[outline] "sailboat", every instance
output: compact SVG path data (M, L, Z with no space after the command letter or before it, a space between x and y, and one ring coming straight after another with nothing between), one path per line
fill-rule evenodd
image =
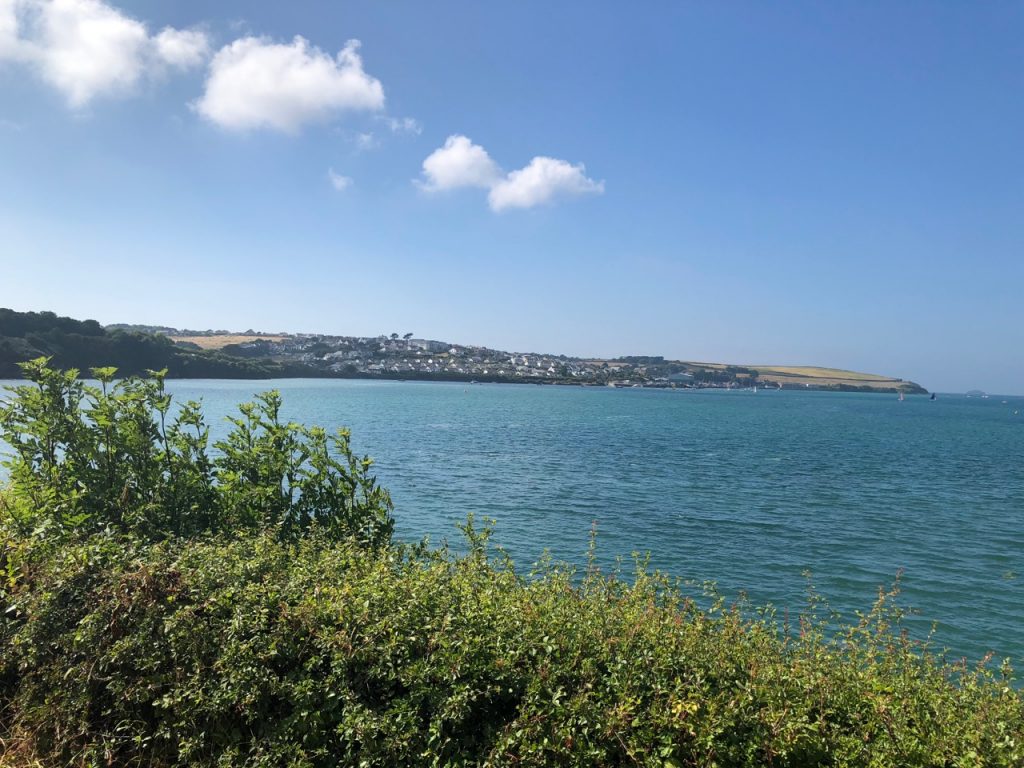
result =
M901 391L900 390L898 399L900 402L904 401L904 393Z

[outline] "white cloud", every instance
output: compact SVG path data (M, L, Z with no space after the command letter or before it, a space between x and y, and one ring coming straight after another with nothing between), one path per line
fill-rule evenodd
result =
M24 45L19 36L19 29L18 8L21 4L20 0L0 0L0 62L7 60L18 60L24 56Z
M143 24L96 0L54 0L40 7L40 31L38 64L44 79L63 93L73 107L81 107L97 95L129 91L143 75L148 35Z
M0 58L12 59L29 65L45 81L61 92L72 107L82 107L98 96L120 95L131 92L144 77L158 74L167 63L180 68L200 64L208 47L203 32L166 29L154 38L150 36L145 25L100 0L0 0Z
M332 168L328 170L328 178L334 189L340 192L345 190L353 185L353 178L339 174Z
M381 82L364 72L358 41L349 41L335 59L298 36L289 44L274 43L265 38L244 37L220 49L212 60L204 94L194 106L202 116L226 129L241 130L267 128L295 134L306 124L327 119L336 113L346 110L380 110L385 103Z
M436 191L466 187L490 188L501 178L501 169L490 157L484 148L475 144L467 137L460 135L453 135L448 137L443 147L436 150L427 157L422 164L425 180L420 186L432 191Z
M171 66L181 69L188 69L202 64L208 57L210 48L209 41L204 32L197 30L180 30L167 27L154 38L157 56Z
M529 208L559 199L589 194L601 194L604 190L604 182L587 178L583 163L574 165L564 160L541 156L534 157L524 168L505 174L484 149L463 135L451 135L446 141L444 146L434 151L423 162L423 180L416 183L430 192L465 187L487 188L489 205L495 212L513 208Z
M513 171L491 188L488 198L491 210L500 211L510 208L528 208L547 203L559 198L572 197L588 194L601 194L604 190L604 183L594 181L586 176L584 164L573 165L563 160L539 156L533 158L527 167Z

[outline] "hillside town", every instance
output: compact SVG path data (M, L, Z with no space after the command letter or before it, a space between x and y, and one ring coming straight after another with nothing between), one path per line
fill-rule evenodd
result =
M473 383L496 382L675 389L701 388L767 390L788 389L923 394L928 391L915 382L903 378L820 366L762 364L758 366L690 361L651 355L630 355L611 358L584 357L528 352L511 352L396 333L368 337L305 333L268 333L261 331L181 330L164 326L120 324L104 326L108 333L141 335L168 344L176 356L175 376L379 378L383 379L453 381Z
M253 334L249 339L220 347L221 352L237 356L304 364L327 375L490 382L499 381L672 388L685 387L751 387L758 373L748 368L730 366L710 366L666 360L660 356L635 356L612 359L589 359L547 354L508 352L477 346L469 346L393 333L374 337L329 336L316 334L271 335ZM185 331L171 335L179 345L195 344L197 337ZM218 332L206 332L215 337Z

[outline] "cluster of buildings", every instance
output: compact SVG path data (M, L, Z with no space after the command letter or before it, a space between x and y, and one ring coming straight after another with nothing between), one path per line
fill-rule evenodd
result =
M610 360L573 358L562 355L505 352L486 348L392 334L373 337L294 335L270 339L260 337L225 348L225 352L306 365L329 375L493 381L521 381L655 387L736 386L736 377L715 373L714 380L707 379L706 372L690 364L668 361L660 357L635 357Z

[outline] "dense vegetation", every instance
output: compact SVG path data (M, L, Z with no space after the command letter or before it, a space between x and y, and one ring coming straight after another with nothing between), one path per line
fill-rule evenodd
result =
M850 627L833 628L814 602L793 627L749 606L693 600L642 563L628 577L599 570L593 557L581 572L547 561L523 575L468 522L466 554L391 542L391 500L370 475L370 461L356 457L344 431L332 443L322 430L282 422L274 392L240 408L227 439L212 447L198 404L172 405L160 378L115 381L112 369L95 370L96 388L36 361L25 368L33 384L21 387L0 410L11 481L1 497L0 737L7 765L301 766L376 765L929 766L1018 766L1024 763L1024 701L1011 685L1010 668L950 666L902 634L894 592L882 592L875 608Z
M109 331L93 320L81 321L47 312L18 312L0 307L0 378L21 377L20 363L42 356L48 356L57 367L88 370L100 362L115 366L125 375L143 375L148 370L166 370L171 377L261 378L318 375L312 370L298 364L284 365L267 360L248 360L213 351L186 348L175 345L166 335L122 330Z

